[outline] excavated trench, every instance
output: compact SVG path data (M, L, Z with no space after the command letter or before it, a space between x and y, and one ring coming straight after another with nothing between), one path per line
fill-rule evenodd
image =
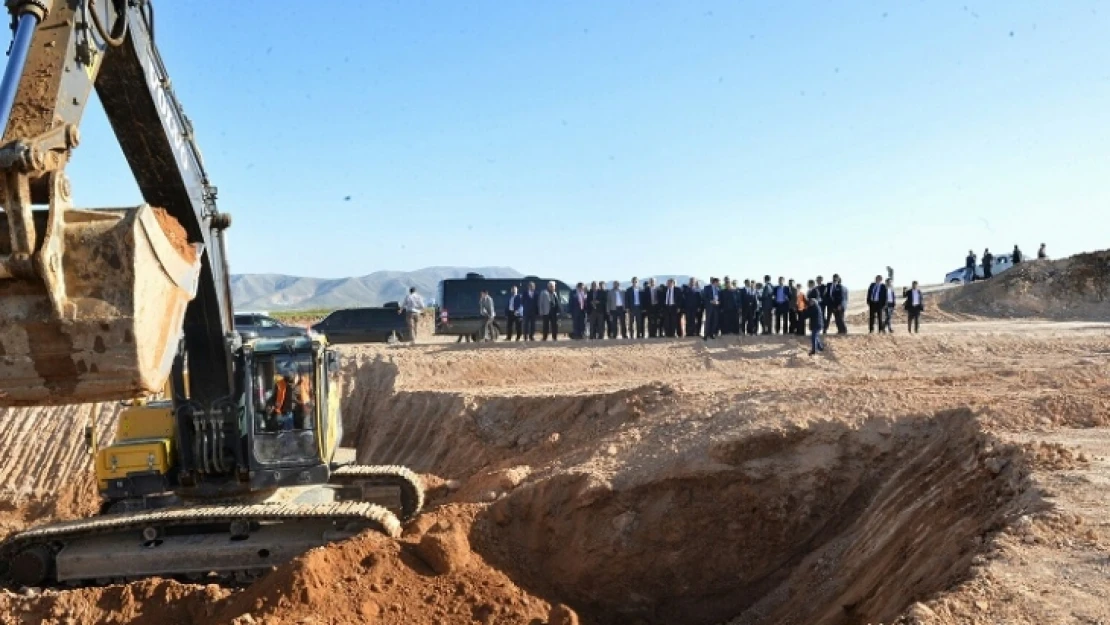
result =
M588 624L857 624L892 621L910 605L953 586L970 574L973 557L987 550L991 536L1015 516L1041 504L1029 484L1027 464L1018 449L997 444L967 411L848 421L826 420L807 425L722 427L687 445L680 462L632 463L603 479L584 466L602 440L632 421L649 430L655 414L681 415L683 398L651 387L594 395L543 397L466 397L457 393L395 391L396 367L380 360L355 366L344 407L347 443L358 446L363 461L398 463L464 483L459 493L474 493L474 501L489 502L470 530L471 545L484 559L534 594L573 606ZM504 476L522 465L529 468L506 483Z

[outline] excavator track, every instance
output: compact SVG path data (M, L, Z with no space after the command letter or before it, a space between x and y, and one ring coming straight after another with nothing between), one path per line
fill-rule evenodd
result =
M401 523L391 511L369 502L350 501L315 505L298 504L278 505L272 504L204 506L165 509L129 514L112 514L80 520L50 524L15 534L0 544L0 580L7 584L34 586L107 582L142 577L211 574L239 577L277 565L313 547L350 536L370 528L397 539L401 534Z
M414 518L422 509L424 502L423 484L418 475L406 467L395 465L361 465L349 464L337 468L332 471L329 483L345 486L378 487L392 487L400 490L401 509L400 522L406 523Z

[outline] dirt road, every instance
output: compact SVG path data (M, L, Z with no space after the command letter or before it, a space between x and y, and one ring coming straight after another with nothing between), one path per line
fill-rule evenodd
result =
M430 510L398 544L371 535L317 551L278 570L248 589L239 591L161 581L33 596L0 592L0 623L136 622L519 623L572 622L563 602L585 623L786 624L938 623L1110 623L1110 324L990 321L925 324L920 335L869 336L856 325L849 336L830 337L828 352L813 359L801 338L763 337L705 342L693 340L372 346L346 348L345 438L364 461L405 464L424 474L430 488ZM77 508L47 508L51 492L87 468L76 453L78 424L83 412L76 409L54 415L24 410L0 411L5 433L0 468L0 532ZM449 571L434 569L427 543L437 544Z

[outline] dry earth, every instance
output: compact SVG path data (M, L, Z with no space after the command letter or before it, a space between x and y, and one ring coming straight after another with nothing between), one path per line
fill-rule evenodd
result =
M430 509L396 542L371 534L311 552L242 590L156 580L101 589L0 591L0 623L580 623L619 624L1110 623L1110 323L995 320L924 324L920 335L867 336L857 325L849 336L830 337L826 354L810 359L802 339L767 337L711 342L692 340L540 344L373 346L346 348L345 438L365 462L406 464L424 475L430 489ZM101 428L110 431L114 406L0 411L0 534L43 520L89 512L92 501L82 440L83 421L95 409Z

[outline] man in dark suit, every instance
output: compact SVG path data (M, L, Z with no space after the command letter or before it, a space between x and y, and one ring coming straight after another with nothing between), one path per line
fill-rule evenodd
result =
M789 319L788 314L790 308L791 290L789 286L785 283L785 278L781 276L778 279L778 283L773 290L773 299L775 319L774 330L776 334L785 334L789 332L789 327L788 323Z
M644 308L648 332L648 337L655 338L660 335L660 328L659 324L661 308L654 278L649 278L645 284L643 291L642 301Z
M572 339L585 339L586 319L589 303L589 296L583 283L579 282L571 296L569 305L572 318Z
M678 330L678 320L680 307L681 291L676 285L674 279L669 279L661 297L664 312L663 319L663 324L665 335L669 338L674 338Z
M628 311L629 319L628 327L629 333L633 338L644 338L644 308L643 291L640 285L637 277L633 277L631 285L626 291L624 299L626 310Z
M837 327L837 334L847 334L847 327L844 322L844 313L848 304L848 289L842 284L839 274L833 274L833 280L828 289L828 302L826 306L826 319L835 318ZM823 332L827 333L829 325L829 321L824 324Z
M702 296L705 308L705 341L717 337L719 330L721 303L721 291L718 279L714 277L710 279L710 284L705 287Z
M826 331L827 325L827 320L830 314L829 309L830 298L829 287L831 285L825 283L823 277L819 275L816 279L816 297L820 310L822 325L822 332Z
M505 312L507 329L506 340L511 342L515 328L518 342L523 338L522 321L522 316L523 306L522 297L518 291L518 287L513 285L506 305Z
M624 339L628 338L626 330L625 315L627 302L625 298L626 293L621 290L619 281L613 281L612 288L607 294L607 305L606 309L609 315L609 338L613 339L617 338L617 329L619 324L620 334L620 338Z
M772 315L776 306L774 291L770 275L766 275L760 291L760 317L763 335L768 335L772 334Z
M604 283L595 282L591 283L588 293L588 301L587 305L589 328L589 339L600 339L604 336L605 328L607 294L604 288Z
M534 282L529 282L526 290L522 295L523 317L523 327L526 340L535 342L536 323L539 316L538 298L539 296Z
M688 285L684 286L684 296L683 300L685 321L685 335L688 337L700 336L700 325L702 310L702 302L701 291L695 278L691 278Z
M869 287L867 297L867 302L869 310L869 333L874 333L876 324L879 324L879 333L884 333L882 321L882 313L887 301L887 292L881 275L877 275L874 281Z
M721 308L719 324L722 335L737 334L739 323L739 308L737 298L737 293L726 275L726 279L722 282L721 297Z
M739 334L744 335L748 333L749 321L749 312L748 308L749 304L750 288L750 280L745 279L738 291L737 296L739 308L739 320L740 318Z
M748 324L746 330L747 334L754 336L758 334L760 330L761 308L761 295L762 285L750 279L747 294Z
M905 299L904 306L907 312L908 324L908 331L914 333L919 332L919 320L924 307L923 295L918 287L918 281L913 281L910 289L905 294Z

